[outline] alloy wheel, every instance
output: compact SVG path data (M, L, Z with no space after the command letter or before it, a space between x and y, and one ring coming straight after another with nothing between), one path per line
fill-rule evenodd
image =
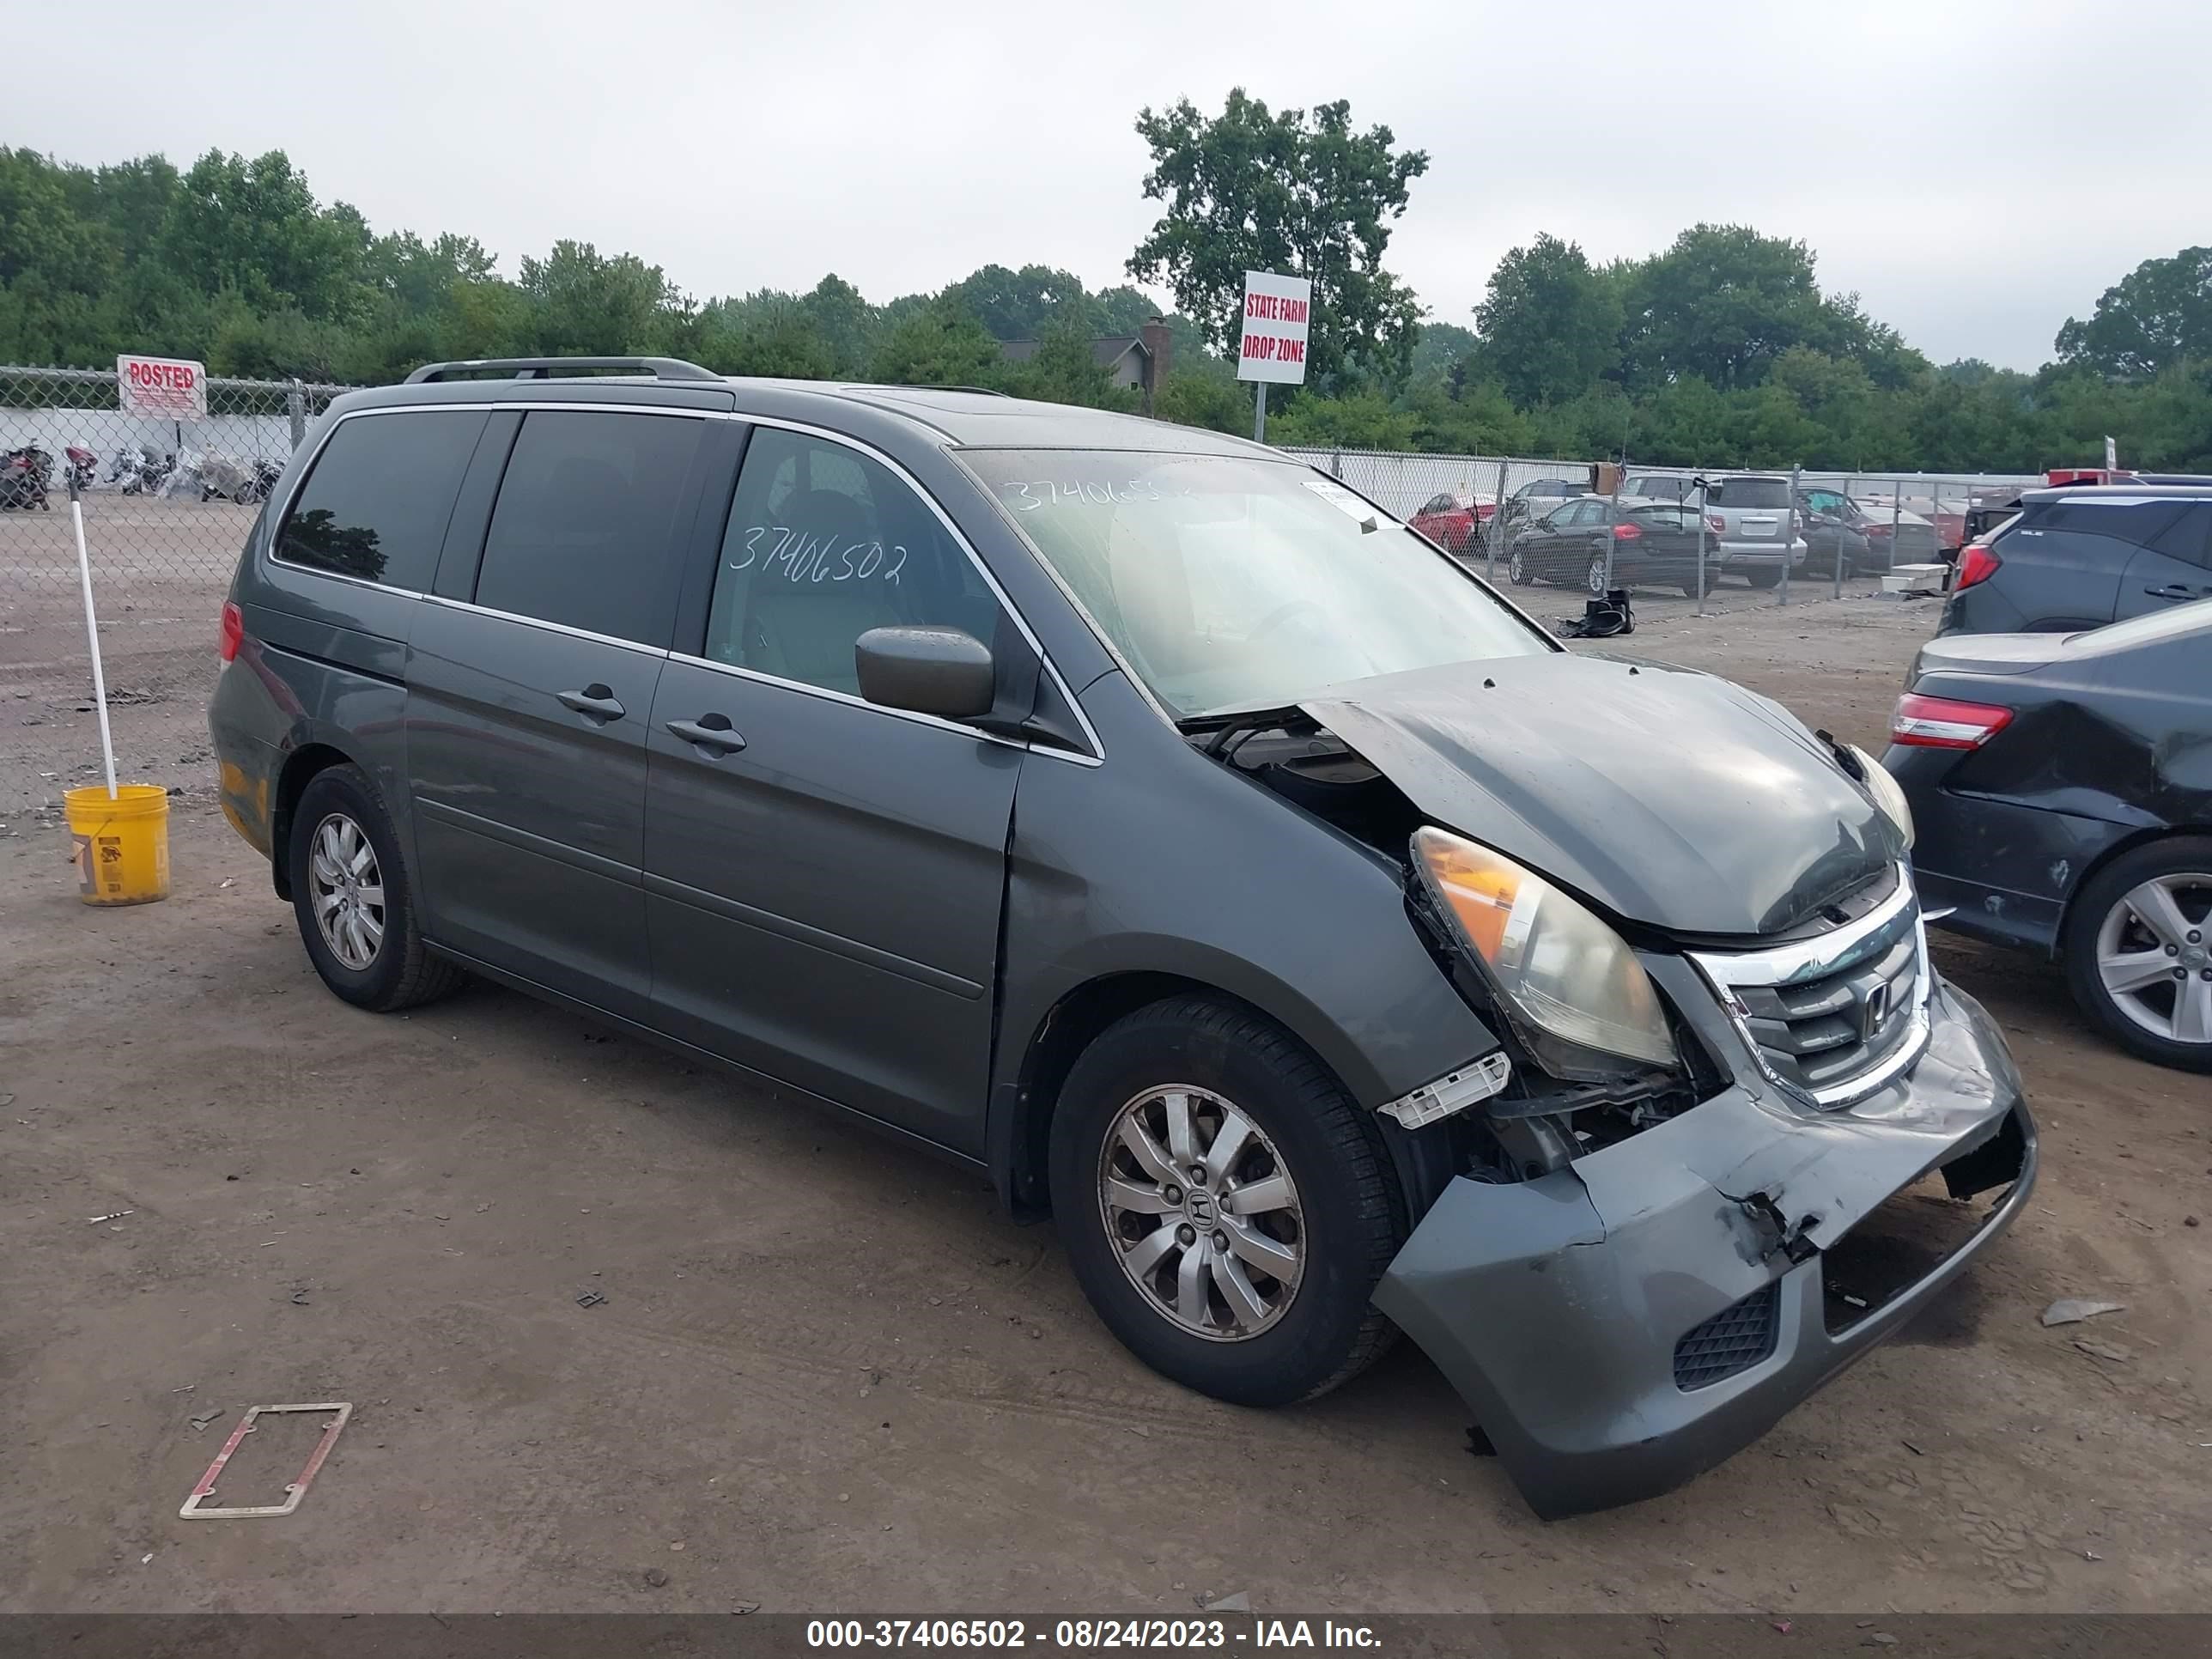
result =
M1593 555L1586 574L1586 587L1593 597L1603 599L1608 591L1608 580L1607 562L1604 554Z
M1256 1123L1221 1096L1195 1085L1166 1085L1139 1093L1119 1109L1103 1146L1098 1167L1099 1212L1123 1271L1154 1312L1183 1332L1218 1342L1248 1340L1275 1325L1297 1296L1305 1256L1305 1232L1297 1190L1273 1142Z
M373 845L359 824L344 813L331 813L319 823L310 846L309 871L314 917L325 945L344 967L356 972L367 970L375 961L385 933L386 896Z
M2100 981L2113 1004L2128 1019L2154 1036L2180 1043L2212 1044L2212 872L2181 872L2154 877L2130 890L2104 916L2096 941L2096 965Z

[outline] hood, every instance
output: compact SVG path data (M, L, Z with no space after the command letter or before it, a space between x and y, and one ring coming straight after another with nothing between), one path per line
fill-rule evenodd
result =
M1787 928L1905 856L1900 834L1808 731L1777 703L1712 676L1654 663L1561 653L1418 670L1336 686L1300 706L1380 770L1432 821L1488 845L1628 919L1679 933L1754 935Z

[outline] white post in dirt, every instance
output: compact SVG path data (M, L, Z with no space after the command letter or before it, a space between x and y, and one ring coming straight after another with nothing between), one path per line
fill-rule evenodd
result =
M110 801L118 799L116 774L94 597L78 485L73 472L69 480L71 516L84 610L106 789Z
M1796 538L1797 500L1802 481L1802 467L1795 467L1790 474L1788 501L1783 514L1782 527L1784 544L1778 604L1785 606L1789 604L1794 547Z

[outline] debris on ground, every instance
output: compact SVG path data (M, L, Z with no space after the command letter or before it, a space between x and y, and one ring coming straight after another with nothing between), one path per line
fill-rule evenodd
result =
M1893 1635L1884 1632L1875 1631L1871 1632L1863 1640L1863 1645L1886 1647L1896 1645L1897 1638Z
M2073 1345L2085 1354L2114 1363L2126 1363L2133 1358L2130 1351L2111 1345L2093 1341L2076 1340Z
M665 1587L670 1582L668 1572L658 1567L647 1569L643 1575L644 1581L649 1587L657 1589Z
M604 1293L597 1290L589 1290L576 1297L575 1300L578 1306L586 1308L604 1304L608 1300Z
M2126 1304L2084 1298L2062 1297L2052 1302L2041 1315L2041 1324L2047 1328L2077 1322L2100 1316L2124 1310Z
M136 1214L134 1210L123 1210L99 1215L87 1218L87 1224L97 1224L112 1222Z
M1203 1596L1198 1598L1198 1605L1204 1610L1211 1612L1250 1612L1251 1607L1249 1592L1238 1591L1216 1598L1209 1599Z
M223 1415L223 1408L219 1407L191 1416L188 1420L195 1431L203 1431L215 1421Z

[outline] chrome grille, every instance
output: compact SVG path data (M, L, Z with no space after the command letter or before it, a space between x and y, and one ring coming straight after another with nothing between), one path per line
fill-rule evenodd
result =
M1864 917L1809 940L1754 952L1692 954L1768 1079L1817 1107L1837 1107L1863 1097L1914 1062L1929 1035L1926 1001L1930 989L1924 931L1908 874L1900 869L1895 893Z

